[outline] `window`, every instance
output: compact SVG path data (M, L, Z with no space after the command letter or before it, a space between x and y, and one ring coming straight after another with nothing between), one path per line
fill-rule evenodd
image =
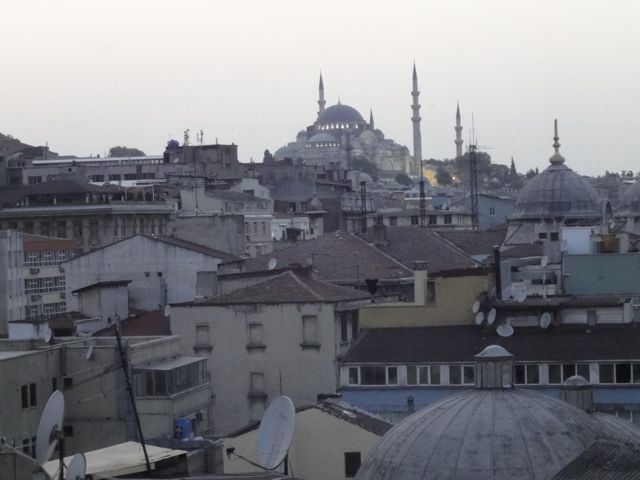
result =
M600 376L599 383L614 383L614 364L599 364L599 378Z
M412 216L410 217L411 223L411 225L418 225L419 223L419 217L417 216Z
M108 180L111 181L120 181L121 179L121 175L119 174L109 174L108 176Z
M540 240L541 239L546 239L547 237L547 233L545 232L540 232L538 236Z
M77 239L81 239L83 236L83 225L82 221L74 221L73 224L73 238Z
M491 207L490 206L489 211L490 216L495 216L495 207Z
M407 385L436 385L440 384L440 367L436 365L430 366L407 366Z
M201 360L169 370L157 369L158 370L151 369L134 371L134 383L136 396L164 396L176 394L198 386L207 382L206 364L206 360Z
M614 383L619 384L640 383L640 364L634 363L635 364L627 363L604 363L599 365L599 383Z
M449 384L457 385L464 384L466 385L475 383L475 371L473 365L449 365Z
M263 339L263 325L258 323L253 323L248 326L249 341L248 346L252 347L260 347L264 346Z
M383 366L368 366L366 367L360 367L360 384L365 385L386 385L386 368Z
M514 365L515 375L515 384L540 384L539 373L539 365L519 365Z
M451 214L448 214L444 215L444 224L452 224L452 216Z
M590 381L590 371L589 364L582 363L580 364L550 364L548 367L548 376L549 384L560 384L572 376L577 375L583 376L588 381Z
M67 235L66 230L66 221L57 221L56 224L56 237L61 238L66 238Z
M428 304L432 304L436 302L436 283L433 281L427 281L426 290L426 301Z
M35 458L36 454L35 447L36 449L36 438L34 435L33 437L24 439L22 441L22 453L23 453L32 457Z
M349 380L348 381L350 385L355 385L359 384L359 371L358 367L349 367L348 372L349 376Z
M41 221L40 224L40 234L44 236L50 236L51 234L50 222L48 221Z
M34 223L31 221L27 221L29 222L24 222L24 232L29 234L33 234L34 232Z
M557 232L551 232L550 235L550 240L553 241L558 241L559 239L559 233Z
M361 452L344 452L345 470L345 477L350 478L355 477L361 463Z
M428 221L429 225L436 225L437 223L437 215L429 215L429 217Z
M319 346L319 341L318 322L316 316L307 315L302 317L303 329L303 346Z
M21 386L21 403L22 409L25 409L37 406L37 390L36 383L29 383Z

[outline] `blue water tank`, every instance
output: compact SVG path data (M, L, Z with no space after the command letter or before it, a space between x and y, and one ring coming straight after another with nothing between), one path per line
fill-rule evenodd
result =
M174 439L179 440L193 438L193 434L192 425L191 419L183 417L175 418L174 425Z

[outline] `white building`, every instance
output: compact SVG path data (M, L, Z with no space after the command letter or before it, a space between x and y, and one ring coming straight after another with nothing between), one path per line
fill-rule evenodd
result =
M338 383L337 356L347 349L357 329L357 308L370 300L368 294L354 289L337 286L286 271L266 280L205 302L194 302L172 306L171 331L183 339L185 353L207 356L216 398L213 429L216 434L227 433L261 417L270 398L285 392L298 406L316 401L318 395L335 393Z
M130 307L143 310L153 310L161 308L169 303L191 301L197 296L208 297L217 294L217 267L220 262L237 259L237 257L173 237L147 236L137 235L74 258L64 263L67 277L66 289L67 293L68 310L78 310L77 298L71 292L96 283L125 280L130 280L129 289Z

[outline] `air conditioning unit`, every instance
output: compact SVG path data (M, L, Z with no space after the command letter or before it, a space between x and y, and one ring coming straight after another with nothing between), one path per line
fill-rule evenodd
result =
M38 268L30 268L30 273L36 275L34 274L38 274L40 271L40 269Z
M32 294L30 298L31 298L31 301L37 301L41 299L41 295L39 294Z

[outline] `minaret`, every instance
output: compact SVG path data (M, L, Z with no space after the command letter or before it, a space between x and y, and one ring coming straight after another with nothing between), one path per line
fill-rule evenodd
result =
M324 87L323 82L322 73L320 73L319 84L319 97L318 102L319 108L318 115L320 115L325 110L325 106L326 102L324 96Z
M411 93L413 100L412 107L413 114L411 119L413 124L413 145L414 149L413 153L414 161L414 165L416 169L421 168L422 156L421 141L420 120L421 122L420 111L419 97L418 82L416 68L414 62L413 71L413 89ZM420 171L420 175L422 178L422 172Z
M456 148L456 158L460 158L463 154L463 149L462 151L463 145L462 132L463 128L461 124L461 117L460 115L459 102L457 106L456 117L456 127L455 125L456 138L455 142Z
M373 116L372 109L370 109L370 116L369 127L373 130L375 128L374 124L374 120Z

